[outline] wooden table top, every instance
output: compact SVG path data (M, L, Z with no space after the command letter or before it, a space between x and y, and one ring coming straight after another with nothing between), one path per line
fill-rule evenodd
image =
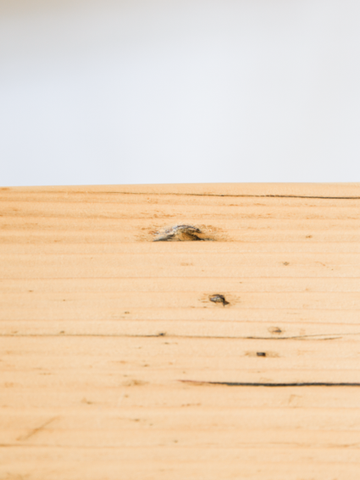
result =
M169 185L9 188L0 188L0 480L358 480L360 476L360 184L207 184L201 185Z

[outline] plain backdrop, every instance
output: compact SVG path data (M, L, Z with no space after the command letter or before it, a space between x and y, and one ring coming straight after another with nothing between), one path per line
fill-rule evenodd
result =
M51 185L218 182L360 182L360 2L353 0L254 0L185 1L160 0L102 1L0 0L0 185Z

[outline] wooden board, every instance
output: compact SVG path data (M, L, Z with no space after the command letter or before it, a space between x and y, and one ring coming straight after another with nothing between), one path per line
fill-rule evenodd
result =
M239 479L266 480L359 480L360 464L360 184L222 184L15 188L0 188L0 480L212 480ZM207 241L156 241L157 233L183 223L199 228ZM214 294L224 295L228 305L209 301Z

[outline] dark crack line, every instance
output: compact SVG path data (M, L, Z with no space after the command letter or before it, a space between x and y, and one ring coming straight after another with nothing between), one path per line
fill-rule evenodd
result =
M339 197L307 195L287 195L267 194L263 195L249 194L227 194L205 193L191 193L167 192L169 193L161 192L132 192L110 191L70 191L72 190L64 192L68 195L107 195L111 194L118 195L137 195L160 196L191 196L214 197L246 198L294 198L334 200L360 200L360 196L346 197ZM63 191L44 191L38 190L40 191L18 192L13 190L8 193L17 194L32 194L36 195L43 194L47 194L60 195L64 193Z
M42 424L40 426L30 430L28 433L17 438L18 441L23 441L27 440L33 436L34 435L41 431L51 423L59 417L56 416L48 420Z
M240 195L232 194L214 194L208 193L204 194L200 193L159 193L151 192L153 193L131 192L100 192L103 193L115 193L127 195L150 195L157 196L191 196L214 197L220 197L243 198L302 198L307 199L344 200L360 200L360 197L333 197L302 195L278 195L272 194L260 195L238 194ZM93 192L96 193L101 193L99 192Z
M309 387L313 386L324 387L360 387L360 383L356 382L299 382L279 383L257 382L227 382L207 381L185 380L179 380L180 382L199 386L204 385L215 385L247 387L247 386L252 387Z
M0 334L0 337L102 337L145 338L156 338L160 337L175 338L210 339L246 340L306 340L308 339L313 340L332 340L341 339L343 335L359 335L359 333L348 334L320 335L286 336L288 337L266 337L244 336L213 336L191 335L176 335L164 333L136 335L126 334L78 334L74 333L34 334Z

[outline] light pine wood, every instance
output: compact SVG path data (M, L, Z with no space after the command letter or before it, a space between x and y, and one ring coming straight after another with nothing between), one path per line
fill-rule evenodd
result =
M0 480L358 480L360 476L360 184L220 184L15 188L0 188ZM181 224L198 226L209 241L153 242L157 231ZM230 305L210 303L209 295L223 294Z

